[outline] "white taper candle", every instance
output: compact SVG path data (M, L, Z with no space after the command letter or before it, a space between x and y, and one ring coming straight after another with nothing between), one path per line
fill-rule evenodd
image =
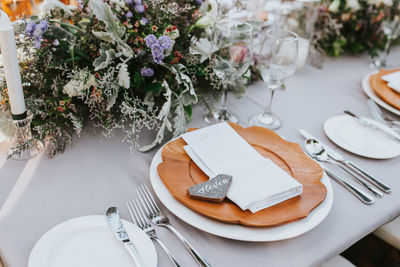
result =
M26 112L23 89L22 86L16 46L14 33L13 28L9 19L7 15L4 11L0 10L0 44L4 67L8 91L10 105L11 107L11 112L15 117L19 117L23 116Z

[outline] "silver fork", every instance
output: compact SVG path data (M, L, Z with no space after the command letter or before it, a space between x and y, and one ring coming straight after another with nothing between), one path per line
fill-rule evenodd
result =
M194 258L201 267L211 267L211 266L192 245L184 237L174 226L170 224L168 218L161 210L148 189L146 185L141 185L136 188L139 198L147 214L150 219L155 225L165 227L175 234L185 246L189 251Z
M176 267L180 267L180 266L170 251L161 241L156 235L156 233L150 222L147 218L137 199L134 201L128 201L127 206L130 215L133 222L141 228L152 240L157 242L160 246L166 253Z

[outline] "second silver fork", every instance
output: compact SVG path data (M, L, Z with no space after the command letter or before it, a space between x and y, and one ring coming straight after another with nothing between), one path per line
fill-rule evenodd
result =
M130 201L127 203L127 207L132 220L139 227L153 240L157 242L160 246L166 253L171 260L174 265L174 266L179 267L181 267L180 266L172 254L169 250L161 241L156 235L156 233L150 222L145 215L143 210L138 202L138 200L134 201L136 202Z
M211 267L211 266L192 245L186 239L183 235L179 233L174 226L170 224L168 218L161 210L148 189L146 185L140 185L136 190L138 194L140 200L147 214L150 219L155 225L165 227L175 234L185 246L189 251L194 258L201 267Z

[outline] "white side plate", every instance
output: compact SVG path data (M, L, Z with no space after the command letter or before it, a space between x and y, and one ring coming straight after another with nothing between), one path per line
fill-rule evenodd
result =
M399 156L400 154L400 144L384 134L364 126L359 123L353 118L347 115L339 115L341 116L336 116L329 119L324 123L324 131L330 140L342 148L357 155L375 159L387 159ZM379 124L378 122L367 118L363 118L372 123ZM380 125L386 128L390 131L395 132L388 127L381 124Z
M370 98L380 106L389 111L399 116L400 116L400 110L397 109L391 106L377 96L373 90L370 85L369 80L370 75L374 74L377 72L372 72L363 78L362 83L362 87L364 91L367 95Z
M196 213L179 202L173 197L163 183L158 174L157 167L162 161L161 154L162 148L160 148L153 158L150 168L150 180L153 188L160 201L174 214L182 220L196 228L214 235L236 240L256 242L261 242L282 240L295 237L311 230L323 221L328 214L332 206L333 200L333 193L330 181L326 174L320 179L327 189L327 196L323 202L311 212L309 216L303 219L290 223L279 226L269 227L248 227L240 225L224 223Z
M104 216L95 215L75 218L71 220L64 222L54 227L41 237L32 250L29 260L28 267L108 267L112 266L125 267L131 267L136 266L121 242L117 240L109 228ZM146 266L157 267L157 254L153 243L143 231L133 224L127 221L123 220L123 224L138 252Z

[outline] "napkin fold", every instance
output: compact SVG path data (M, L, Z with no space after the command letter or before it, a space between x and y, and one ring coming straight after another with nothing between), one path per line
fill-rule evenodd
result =
M389 83L387 85L395 91L400 93L400 71L396 72L395 72L382 76L381 79L387 82Z
M227 174L233 177L232 183L226 196L243 210L249 209L253 213L272 206L291 198L301 194L303 189L302 185L294 179L278 166L270 160L263 157L251 146L227 123L221 123L183 134L182 137L188 145L183 147L189 156L204 173L211 178L219 174Z

